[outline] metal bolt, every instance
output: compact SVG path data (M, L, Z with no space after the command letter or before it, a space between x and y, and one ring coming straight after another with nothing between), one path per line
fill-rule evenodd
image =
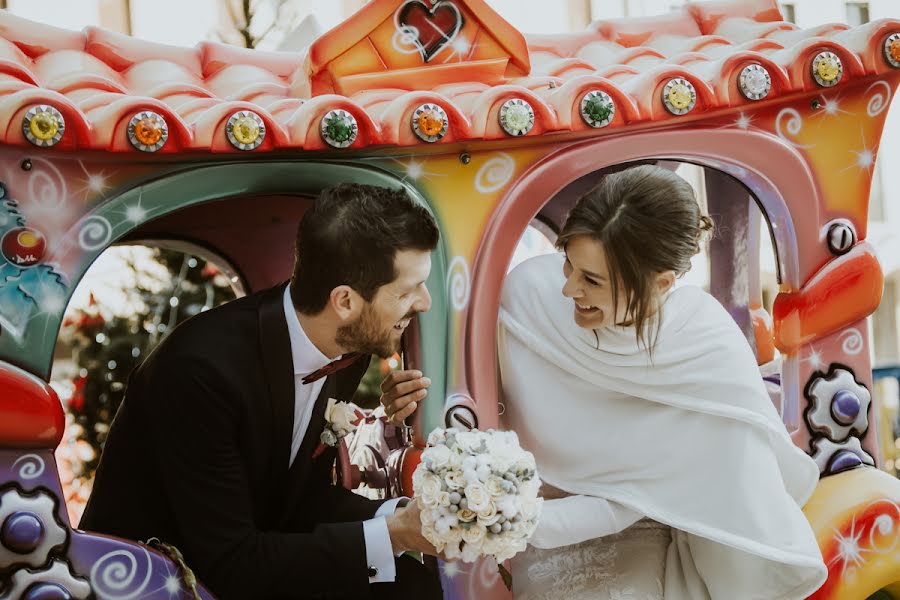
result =
M21 168L26 171L30 171L32 168L32 163L30 159L24 159L21 164Z
M817 110L821 108L821 104L819 100L814 98L811 102L811 107L813 110Z
M459 158L459 159L462 164L467 165L471 162L471 158L470 154L466 153L462 153Z
M852 247L854 243L854 233L851 227L844 223L836 223L829 228L828 235L828 245L831 252L837 255L842 255L849 251Z

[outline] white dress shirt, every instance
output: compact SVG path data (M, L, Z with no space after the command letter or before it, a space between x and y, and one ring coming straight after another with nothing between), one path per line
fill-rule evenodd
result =
M304 385L301 379L332 362L311 341L303 330L290 297L290 286L286 286L283 296L284 309L290 340L294 377L295 403L294 407L292 439L289 466L293 463L309 425L316 400L325 384L325 378ZM393 513L401 499L392 499L383 504L372 519L362 522L366 549L367 564L375 574L369 578L369 583L393 582L397 578L393 550L385 517Z

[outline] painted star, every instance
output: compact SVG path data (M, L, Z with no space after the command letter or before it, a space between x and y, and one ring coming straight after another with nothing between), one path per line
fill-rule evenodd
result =
M752 116L745 115L742 111L737 119L736 118L735 124L738 128L744 130L748 130L753 120Z
M812 349L806 359L812 368L817 370L821 368L824 363L822 359L822 353L816 349Z

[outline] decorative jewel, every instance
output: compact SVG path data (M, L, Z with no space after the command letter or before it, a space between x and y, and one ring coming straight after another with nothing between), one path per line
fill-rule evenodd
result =
M4 258L13 265L22 268L27 268L39 264L43 259L47 248L46 239L39 231L26 227L18 227L10 230L3 236L0 246Z
M818 54L814 59L812 63L812 73L814 78L818 84L824 87L831 87L837 84L841 79L843 71L843 66L839 57L831 52L825 51Z
M230 117L226 125L226 135L230 143L238 149L246 151L253 150L260 146L264 140L266 133L265 125L261 117L254 112L247 110L243 110L235 113Z
M155 152L164 146L168 137L168 128L164 118L156 112L148 111L143 111L134 115L128 125L127 132L130 143L137 149L144 152Z
M745 67L741 72L739 78L739 86L744 96L751 100L759 100L765 98L769 93L771 89L771 77L767 70L762 66L758 64L753 64Z
M443 108L435 104L423 104L417 108L413 113L412 120L412 128L418 138L426 142L435 142L440 140L447 133L449 121L447 115Z
M65 133L65 121L63 115L54 107L47 105L37 105L32 107L26 112L23 122L23 132L27 140L38 147L50 147L59 142Z
M615 104L611 97L605 92L598 90L594 90L586 94L581 100L580 109L581 115L585 122L592 127L599 128L609 125L615 115Z
M340 109L330 111L322 118L320 131L323 138L330 146L337 148L345 148L353 144L357 137L358 133L358 124L354 116L350 113Z
M892 33L886 40L884 46L884 54L887 61L893 68L900 68L900 33Z
M688 113L693 109L696 103L696 91L692 83L683 78L679 77L670 80L665 86L663 90L663 100L666 107L672 114L681 115Z
M499 119L501 127L510 135L515 136L519 136L526 135L533 127L535 119L535 115L533 107L526 101L522 99L516 98L506 101L501 107L499 113Z

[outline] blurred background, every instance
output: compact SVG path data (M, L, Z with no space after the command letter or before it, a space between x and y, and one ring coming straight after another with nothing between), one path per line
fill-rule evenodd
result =
M67 434L56 453L72 522L79 522L111 420L122 399L130 370L177 324L187 318L243 294L239 279L226 262L202 249L172 243L112 247L96 261L78 287L69 306L57 347L51 382L67 408ZM98 26L150 41L189 47L207 39L252 48L303 53L312 41L359 9L367 0L0 0L0 8L25 18L72 30ZM870 321L870 336L882 428L883 469L895 474L900 466L900 390L900 331L898 325L900 266L900 178L885 176L885 165L900 163L900 110L894 100L874 167L868 239L877 248L886 278L882 304ZM685 3L680 0L486 0L497 11L522 32L539 34L582 31L594 20L652 15L676 10ZM780 4L785 19L805 28L836 21L854 26L882 18L900 18L900 0L797 0ZM379 381L389 370L400 367L398 356L387 360L374 360L356 399L362 405L375 405ZM765 304L769 310L778 291L772 247L764 248L762 259ZM554 250L537 229L528 230L512 264L535 254ZM708 259L702 252L685 281L708 286ZM705 205L705 190L699 169L683 164L678 172L691 182Z

